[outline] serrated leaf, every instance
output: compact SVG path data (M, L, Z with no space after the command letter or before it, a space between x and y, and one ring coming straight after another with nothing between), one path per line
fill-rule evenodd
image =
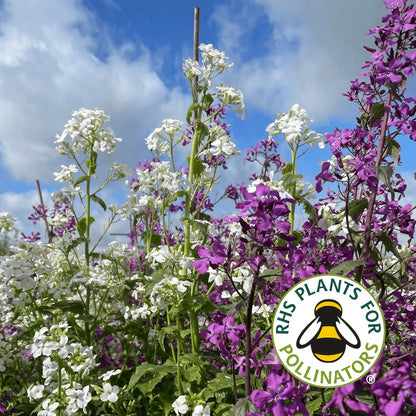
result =
M281 178L283 186L292 196L293 198L297 198L301 195L296 195L292 194L296 191L296 184L304 178L301 174L293 174L292 172L288 172L288 173L283 174Z
M78 232L81 238L82 237L85 235L85 234L87 226L87 221L85 216L77 221L76 226ZM95 220L93 217L89 217L89 225L91 225Z
M100 198L95 195L92 195L91 197L91 201L92 200L97 203L102 207L105 212L107 208L105 202Z
M349 260L333 268L329 271L329 274L334 274L345 275L349 273L355 269L357 267L361 266L365 264L362 260Z
M324 399L320 396L318 396L318 397L311 401L306 404L306 407L309 412L311 415L320 408L323 400Z
M316 224L317 216L316 211L313 205L308 201L304 198L303 198L301 202L306 213L313 222L314 226Z
M198 158L200 157L195 156L193 162L193 173L194 177L200 177L205 168L200 159ZM187 158L188 162L188 165L190 165L190 157Z
M145 394L150 393L158 383L162 381L163 378L169 375L176 376L177 366L172 360L167 360L164 364L160 365L145 362L139 365L136 369L135 373L131 377L128 384L127 391L137 387Z

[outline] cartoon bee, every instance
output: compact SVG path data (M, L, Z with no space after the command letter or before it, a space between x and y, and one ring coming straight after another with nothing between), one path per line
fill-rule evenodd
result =
M341 318L342 312L341 306L337 301L330 299L319 301L315 308L315 317L303 330L299 336L296 343L297 348L304 348L310 345L314 356L319 360L326 363L331 363L340 359L344 353L347 345L353 348L359 348L361 344L359 337L350 325L346 321Z

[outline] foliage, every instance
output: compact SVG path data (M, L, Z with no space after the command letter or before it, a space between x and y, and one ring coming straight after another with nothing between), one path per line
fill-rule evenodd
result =
M372 33L375 38L375 48L368 48L372 59L365 63L367 82L355 80L346 96L360 107L356 128L325 135L334 157L323 163L315 186L306 184L297 169L299 160L314 144L324 148L324 137L308 128L311 121L305 110L296 104L267 127L268 137L246 151L246 162L260 164L248 185L228 185L224 197L235 201L235 213L215 219L212 195L230 158L238 153L224 120L228 109L244 114L243 94L232 86L214 85L216 78L231 66L225 54L206 44L201 45L202 63L187 59L182 66L194 96L184 124L177 120L166 120L145 139L153 159L138 163L134 178L128 181L129 195L125 205L109 204L101 196L108 183L131 176L128 168L115 162L104 177L99 167L102 153L113 153L119 140L105 125L109 118L100 110L79 109L57 138L57 150L72 162L53 175L67 186L53 196L53 208L35 207L31 220L46 223L49 242L40 242L40 234L22 237L1 260L0 411L5 414L50 416L84 414L92 415L189 414L193 416L222 415L413 414L416 408L415 307L416 248L412 244L415 230L414 207L402 204L407 186L399 173L401 141L416 138L416 98L406 96L406 80L415 70L416 10L404 0L385 1L389 13ZM337 389L318 389L295 381L276 358L270 339L271 315L283 294L302 278L329 272L341 272L364 283L381 302L388 329L385 351L372 372L377 381L370 386L364 379ZM101 243L112 222L131 219L130 244L111 243L103 249ZM291 151L291 160L286 162L278 154L278 137L285 139ZM1 212L0 233L15 231L13 218ZM301 227L295 228L296 206L302 207L308 218ZM98 215L105 211L108 222L98 237ZM312 205L312 198L331 182L325 197Z

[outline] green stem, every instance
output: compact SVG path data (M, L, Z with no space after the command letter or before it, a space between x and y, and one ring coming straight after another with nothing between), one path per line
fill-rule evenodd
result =
M183 389L182 385L180 367L181 347L181 333L180 335L181 327L179 317L176 318L176 323L178 332L177 343L177 358L176 362L177 366L177 373L178 387L179 395L183 395Z
M86 313L90 314L91 289L88 283L89 271L89 264L90 252L89 248L90 238L90 222L91 204L90 185L92 172L91 171L91 165L88 170L88 177L86 185L86 210L85 214L86 222L86 227L85 234L86 240L84 244L85 268L85 277L87 282L86 293L86 303L85 301L86 309ZM85 321L85 327L86 339L87 345L90 345L91 338L89 321Z
M174 361L176 364L177 360L173 344L173 339L170 339L170 344L172 356L173 361ZM169 310L167 310L166 313L168 327L171 327L171 323L169 314Z
M290 221L290 233L292 236L294 229L295 215L295 211L296 205L292 204L290 208L289 223ZM296 174L296 157L297 149L291 147L291 156L292 168L292 172L293 178ZM292 192L292 197L294 198L296 194L296 182L294 181Z

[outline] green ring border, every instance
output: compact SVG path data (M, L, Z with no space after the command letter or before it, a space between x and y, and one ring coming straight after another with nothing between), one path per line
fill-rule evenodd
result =
M365 286L353 279L342 275L332 274L319 274L303 279L299 282L292 286L282 297L277 305L273 314L271 332L272 341L273 347L278 358L280 362L286 371L290 374L297 380L303 383L314 387L323 388L329 388L333 389L349 385L355 382L363 377L369 373L379 359L383 351L385 346L386 332L386 327L384 315L378 301L374 297L368 290ZM273 324L275 320L275 316L277 312L279 306L288 293L292 291L295 287L310 279L318 277L323 277L326 276L339 277L350 280L362 287L374 300L380 312L382 319L384 331L383 343L380 349L380 351L373 365L364 373L355 379L347 383L341 385L333 386L325 386L308 383L300 379L291 372L286 366L281 359L279 355L275 346L274 337L274 329Z

